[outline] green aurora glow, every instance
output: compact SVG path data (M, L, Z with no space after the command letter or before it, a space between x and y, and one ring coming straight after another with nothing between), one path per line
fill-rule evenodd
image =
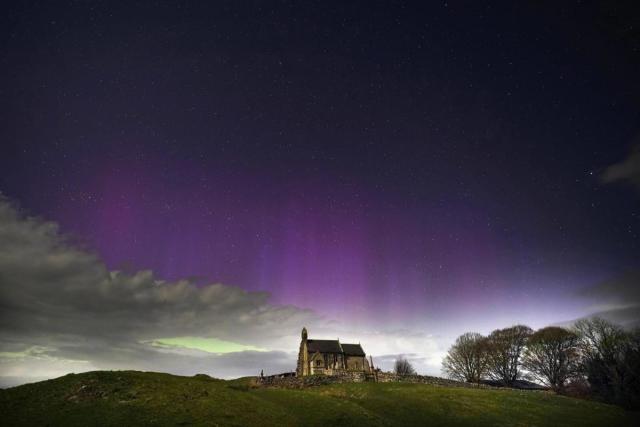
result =
M247 351L267 351L264 349L253 346L241 344L214 338L209 338L186 336L184 337L162 338L153 340L150 342L154 347L179 348L193 349L213 353L220 354Z

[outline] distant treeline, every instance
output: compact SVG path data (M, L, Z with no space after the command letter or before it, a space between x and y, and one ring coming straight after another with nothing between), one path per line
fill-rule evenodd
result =
M494 330L488 337L472 331L459 336L443 361L443 370L452 378L464 381L479 383L486 380L498 381L507 386L512 385L519 379L530 379L543 383L559 393L588 396L634 409L640 408L640 330L628 331L617 325L600 318L578 320L572 328L546 327L534 332L529 326L520 325Z

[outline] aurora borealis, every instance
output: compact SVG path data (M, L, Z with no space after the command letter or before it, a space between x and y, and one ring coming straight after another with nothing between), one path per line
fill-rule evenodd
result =
M5 311L0 342L1 376L21 377L27 367L78 359L99 368L138 366L148 342L164 338L195 353L213 339L231 346L236 359L205 360L197 367L222 377L285 368L303 321L316 325L317 331L359 341L380 360L402 353L413 355L421 372L438 373L438 359L458 333L524 322L535 328L600 312L627 324L637 324L640 211L638 156L633 151L640 130L638 32L629 9L622 6L447 3L348 3L232 2L157 4L147 2L43 4L23 2L9 7L1 25L0 188L5 202L0 280ZM33 275L24 295L14 292L31 265L12 256L20 250L41 256L47 272ZM72 343L80 337L97 340L93 347L134 348L142 352L131 360L114 351L101 357ZM27 249L30 241L80 259L53 265L48 253ZM20 310L35 306L53 328L42 334ZM70 304L82 285L93 298L106 298L103 308ZM30 215L59 224L59 234L44 236L25 218ZM62 312L92 319L85 330L57 321ZM255 328L254 318L267 313L273 336ZM225 299L216 306L207 290L214 282ZM181 364L157 364L169 371L191 372ZM110 286L101 282L115 270L123 272ZM144 303L137 299L136 289L144 289Z

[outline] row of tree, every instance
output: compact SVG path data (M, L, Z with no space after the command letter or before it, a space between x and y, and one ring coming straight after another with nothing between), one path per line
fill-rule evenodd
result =
M544 384L558 392L565 392L569 386L581 386L598 398L628 407L640 407L640 331L628 331L619 326L599 318L579 320L571 329L556 327L546 327L534 332L529 326L519 325L494 331L488 336L470 332L459 336L443 361L443 370L452 378L464 381L478 383L484 380L498 381L506 385L513 385L520 379L532 379Z

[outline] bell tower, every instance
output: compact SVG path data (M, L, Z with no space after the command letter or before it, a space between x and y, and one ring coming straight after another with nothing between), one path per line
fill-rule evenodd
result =
M308 333L306 327L303 327L301 334L301 340L296 373L297 376L303 376L310 375L310 369L308 357L308 349L307 345Z

